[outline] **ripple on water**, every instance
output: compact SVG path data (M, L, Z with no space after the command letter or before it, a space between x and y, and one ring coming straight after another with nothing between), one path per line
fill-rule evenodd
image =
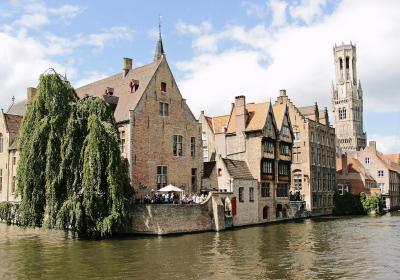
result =
M138 279L362 279L397 279L399 274L400 252L400 216L398 212L379 217L324 218L293 223L269 225L216 233L209 233L164 237L135 237L116 240L92 241L76 239L61 232L36 229L24 229L0 224L0 279L102 279L106 278L119 279L133 278Z

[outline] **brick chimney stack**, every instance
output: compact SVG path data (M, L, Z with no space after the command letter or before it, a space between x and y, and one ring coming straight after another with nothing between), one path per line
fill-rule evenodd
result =
M347 174L348 172L347 156L347 154L342 154L341 157L342 170L343 174Z
M133 60L130 58L123 58L123 78L125 78L129 72L133 67Z
M37 90L37 89L33 87L28 87L27 90L27 98L29 102L36 94Z
M244 131L246 127L247 116L246 103L245 96L243 95L239 96L238 95L235 99L236 121L236 133L238 134Z

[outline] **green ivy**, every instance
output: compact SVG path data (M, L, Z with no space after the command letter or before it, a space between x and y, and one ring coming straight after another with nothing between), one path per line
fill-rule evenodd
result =
M381 197L377 195L376 194L368 197L363 193L361 193L360 196L360 200L366 213L369 213L374 212L379 215L381 215L383 210L381 209L383 209Z
M127 163L122 159L119 147L119 136L112 110L107 104L98 98L90 97L79 99L71 85L55 72L40 76L37 94L29 105L21 127L20 154L17 177L21 200L19 212L19 221L22 226L43 226L76 231L80 235L92 238L110 237L113 233L126 227L130 221L133 197L133 192L129 182Z

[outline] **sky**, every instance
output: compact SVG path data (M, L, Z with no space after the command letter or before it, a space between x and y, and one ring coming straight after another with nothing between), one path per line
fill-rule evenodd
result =
M182 94L197 117L202 109L209 115L227 114L236 95L246 95L247 102L274 101L280 89L286 89L289 97L297 106L307 106L317 102L320 108L327 107L331 111L331 84L334 79L333 45L351 42L357 46L357 68L364 94L364 129L367 133L368 140L376 140L378 148L385 153L400 153L400 95L399 88L400 66L400 1L394 0L371 1L367 0L298 0L294 1L276 0L218 0L187 1L181 0L158 1L104 0L61 0L57 1L27 0L1 0L0 5L0 79L2 86L0 97L0 107L7 109L13 96L19 101L26 97L26 88L37 85L39 75L51 67L64 75L77 87L121 71L123 57L131 57L135 67L152 62L157 38L159 15L161 19L163 41L168 61Z

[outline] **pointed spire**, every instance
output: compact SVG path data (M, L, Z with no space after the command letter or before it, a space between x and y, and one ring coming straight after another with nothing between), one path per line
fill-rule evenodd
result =
M159 36L154 56L154 61L160 60L162 56L165 55L164 49L163 46L162 38L161 33L161 16L159 16Z

